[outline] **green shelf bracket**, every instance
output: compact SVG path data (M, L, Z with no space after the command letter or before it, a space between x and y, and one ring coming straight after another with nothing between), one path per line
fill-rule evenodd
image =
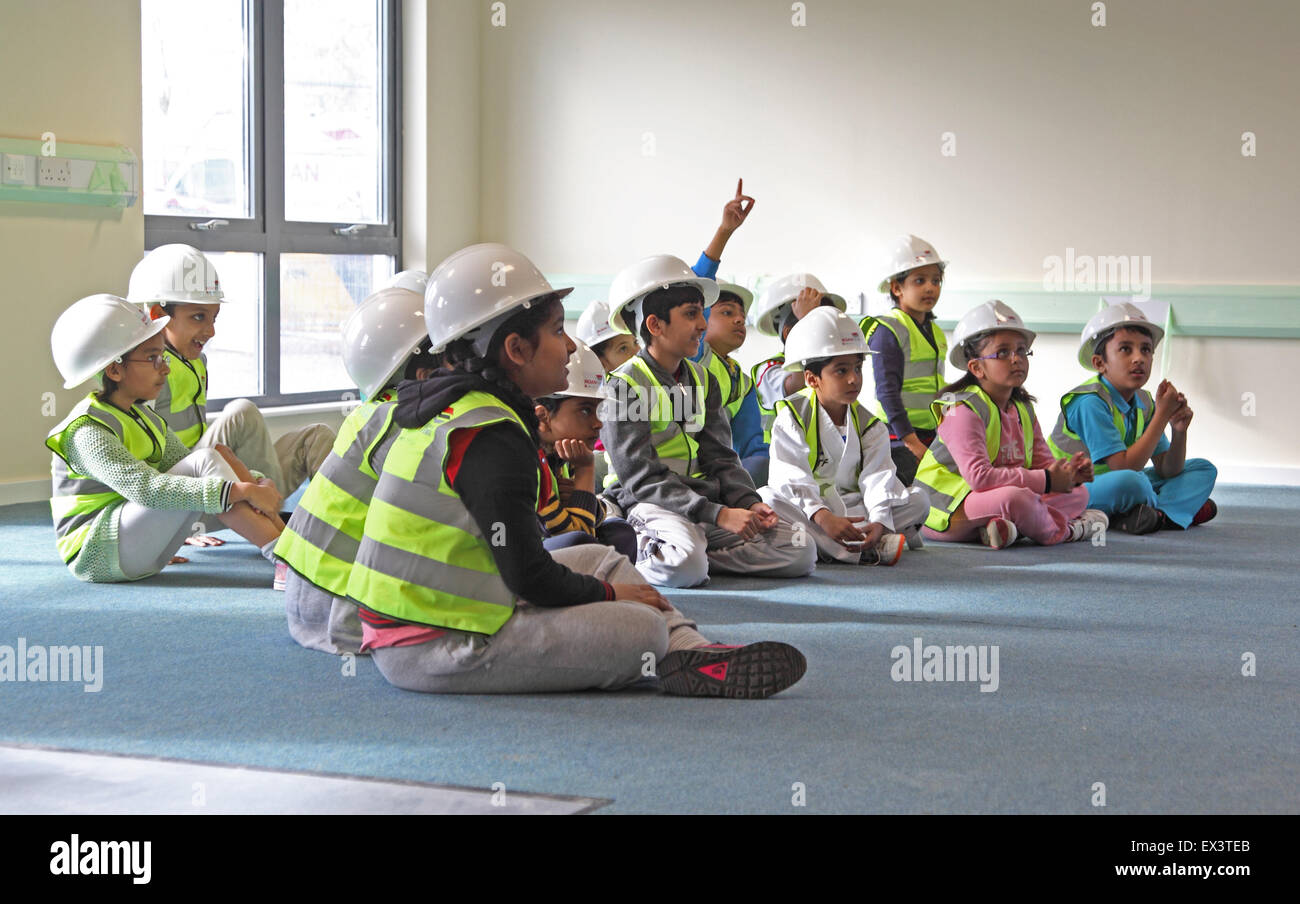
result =
M100 146L57 141L0 137L0 201L10 201L124 208L134 205L139 197L140 169L138 158L130 149L119 146Z

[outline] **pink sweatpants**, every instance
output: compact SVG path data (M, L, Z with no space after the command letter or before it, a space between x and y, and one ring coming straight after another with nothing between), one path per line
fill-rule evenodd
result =
M951 542L961 542L976 539L979 528L996 516L1013 522L1019 533L1042 545L1053 545L1063 541L1069 536L1068 521L1080 516L1087 507L1089 492L1086 486L1075 487L1070 493L1039 494L1027 488L1007 486L980 492L972 492L966 496L958 510L964 513L966 519L950 523L948 530L941 533L924 527L922 535L929 539Z

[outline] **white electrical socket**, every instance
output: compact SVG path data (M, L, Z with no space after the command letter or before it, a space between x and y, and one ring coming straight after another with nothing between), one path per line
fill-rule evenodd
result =
M67 159L52 157L41 157L38 162L36 184L42 187L69 187L71 183L71 162Z
M2 168L0 168L3 184L12 185L35 185L35 156L16 154L4 154Z

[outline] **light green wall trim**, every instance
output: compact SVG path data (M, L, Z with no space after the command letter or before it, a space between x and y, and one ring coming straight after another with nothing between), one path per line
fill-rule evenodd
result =
M90 145L59 141L53 142L53 158L69 164L71 182L65 187L36 186L36 168L45 155L46 143L40 140L0 137L0 154L23 158L27 172L23 182L7 183L4 172L0 171L0 200L125 208L133 205L138 198L139 164L133 152L126 147Z
M1172 306L1171 335L1254 338L1300 338L1300 285L1156 285L1150 291L1151 300ZM988 299L1001 299L1019 313L1029 328L1042 333L1080 333L1088 319L1101 308L1103 297L1116 297L1122 294L1102 290L1080 291L1051 291L1034 282L1000 282L992 283L952 283L945 287L936 311L941 327L950 331L964 312ZM566 317L575 318L594 300L604 300L613 276L573 274L549 274L548 278L554 286L572 286L576 288L565 300ZM751 289L760 288L769 278L741 282ZM854 313L857 297L850 297L850 312Z
M1156 285L1149 292L1152 300L1172 307L1172 335L1259 338L1300 338L1300 285ZM1102 291L1049 291L1035 283L991 283L978 285L962 284L945 287L938 309L940 326L950 330L962 313L978 304L994 298L1004 301L1020 314L1030 328L1043 333L1080 333L1090 316L1100 309L1103 297L1119 297L1122 293Z

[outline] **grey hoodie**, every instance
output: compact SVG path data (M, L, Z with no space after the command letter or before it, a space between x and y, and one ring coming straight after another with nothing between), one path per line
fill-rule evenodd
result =
M732 446L729 422L721 406L721 394L717 381L706 373L707 387L705 427L693 436L699 444L698 469L705 478L680 477L660 461L650 441L651 430L647 420L630 421L611 418L604 422L600 437L620 481L605 492L626 512L636 503L650 503L680 514L697 523L713 525L723 507L748 508L761 500L749 475L744 469ZM668 372L643 348L638 354L661 384L670 389L680 381ZM684 361L679 372L690 387L690 374ZM618 368L616 373L630 373L633 365L630 360Z

